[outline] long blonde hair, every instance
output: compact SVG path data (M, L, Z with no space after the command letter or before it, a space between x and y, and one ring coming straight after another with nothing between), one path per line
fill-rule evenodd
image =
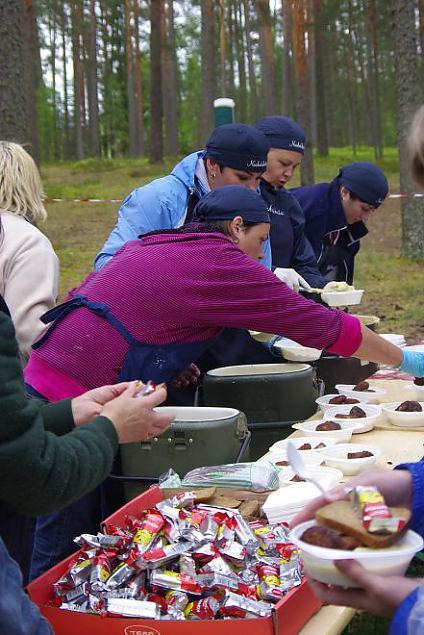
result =
M7 211L23 217L33 224L46 219L47 215L42 199L43 191L41 180L37 166L32 158L20 144L0 140L0 211Z
M411 126L408 140L410 159L411 170L414 180L422 187L424 187L424 106L421 106L414 116Z

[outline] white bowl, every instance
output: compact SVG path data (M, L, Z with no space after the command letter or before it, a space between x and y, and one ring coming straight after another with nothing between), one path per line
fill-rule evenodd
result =
M321 453L324 457L326 465L341 470L345 476L355 475L369 468L376 463L376 460L380 457L381 453L379 449L365 445L353 443L347 444L338 444L330 448L323 449ZM348 453L364 451L365 450L370 452L374 455L370 457L351 459L347 458Z
M373 429L376 421L382 413L382 409L380 406L361 403L357 405L366 413L366 417L350 419L357 424L356 429L352 432L359 433L367 432ZM329 420L335 420L339 422L346 421L345 419L339 419L336 414L348 414L354 405L347 405L335 406L332 408L327 410L324 414L324 419Z
M364 403L379 404L382 397L386 394L386 390L379 388L375 388L371 386L371 388L374 392L357 391L353 390L354 385L337 384L335 387L339 393L345 395L346 397L358 399L360 402Z
M424 542L420 535L410 530L392 547L381 549L359 548L352 551L331 549L320 547L303 542L300 538L305 530L317 524L315 519L298 525L290 533L290 540L301 549L304 568L308 576L321 582L346 588L358 586L342 574L334 565L334 560L354 559L358 561L371 573L385 577L393 575L403 575L414 555L422 549Z
M308 450L302 452L302 456L304 460L305 465L312 466L318 466L324 462L324 458L320 451ZM287 461L287 454L285 450L278 452L269 452L265 455L260 458L257 462L262 462L266 461L270 462L275 465L281 461ZM290 466L276 466L284 469ZM315 439L314 438L314 443L317 443Z
M306 466L307 475L317 480L325 490L329 490L336 486L341 481L343 474L341 470L329 467L314 466ZM280 484L284 484L289 486L297 482L291 480L294 477L295 473L291 467L283 471L280 476ZM301 483L302 481L296 481Z
M398 401L399 402L394 402L382 404L382 409L384 413L393 425L401 427L409 427L424 426L424 401L419 402L423 410L420 412L397 412L396 409L402 402Z
M282 357L289 361L300 362L306 362L315 361L320 358L323 349L319 349L303 346L292 340L285 338L281 338L274 343L273 348L279 350Z
M322 291L321 297L324 302L330 306L347 306L360 304L364 291L364 290L355 290L343 291Z
M424 386L419 386L413 383L406 385L407 389L414 392L415 394L415 399L419 401L421 399L423 399L424 393Z
M328 394L323 396L316 399L315 401L318 405L320 409L322 412L326 412L328 409L333 408L337 406L337 404L330 404L329 401L332 398L340 396L339 394ZM351 404L352 406L355 405L360 405L360 401L359 399L357 404Z
M311 421L306 421L302 423L296 424L293 427L305 433L305 434L325 439L326 437L330 437L336 440L336 443L348 443L352 437L352 433L361 425L356 422L345 420L341 420L338 422L342 428L338 430L320 431L315 430L318 424L328 421L328 417L324 419Z
M253 330L249 330L249 333L252 338L259 342L266 342L270 341L274 336L275 338L275 334L271 334Z
M301 452L305 462L310 454L314 454L321 451L321 449L315 450L316 446L323 442L328 447L335 445L338 441L331 437L322 438L320 439L315 436L308 437L303 436L299 437L295 437L281 440L273 444L269 449L269 453L282 453L286 454L287 449L287 445L289 441L298 449L303 445L307 443L312 446L312 450L302 450Z

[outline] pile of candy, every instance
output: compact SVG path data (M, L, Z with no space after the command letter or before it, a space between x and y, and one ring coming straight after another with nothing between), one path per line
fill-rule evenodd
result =
M159 502L154 509L145 510L139 518L127 516L125 527L110 525L96 536L85 534L75 540L81 548L66 574L54 584L54 605L67 610L100 614L104 616L128 616L159 620L216 619L270 616L274 605L287 591L301 583L301 570L296 547L288 541L287 529L282 525L269 526L264 519L247 522L236 509L223 508L196 502L195 492L182 492L173 498Z

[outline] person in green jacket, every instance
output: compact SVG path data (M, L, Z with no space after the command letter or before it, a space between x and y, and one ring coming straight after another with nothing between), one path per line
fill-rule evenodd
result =
M166 390L162 388L143 398L136 397L141 387L135 382L102 387L88 392L76 398L45 405L35 399L28 398L25 392L14 329L10 318L4 313L0 313L0 517L14 511L31 515L51 513L79 499L103 481L110 471L119 444L146 440L163 432L173 420L173 415L155 413L153 409L166 398ZM23 591L21 572L0 538L0 631L12 635L51 635L51 628Z

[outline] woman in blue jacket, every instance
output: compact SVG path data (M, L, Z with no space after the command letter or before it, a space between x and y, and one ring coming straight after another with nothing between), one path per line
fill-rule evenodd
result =
M297 199L301 206L305 217L305 232L314 250L322 274L328 280L345 281L349 284L353 284L354 266L354 259L360 248L360 240L368 233L366 222L371 214L383 203L388 193L388 183L386 177L378 167L369 162L355 162L343 166L336 178L329 183L321 183L309 186L291 189L290 193Z

